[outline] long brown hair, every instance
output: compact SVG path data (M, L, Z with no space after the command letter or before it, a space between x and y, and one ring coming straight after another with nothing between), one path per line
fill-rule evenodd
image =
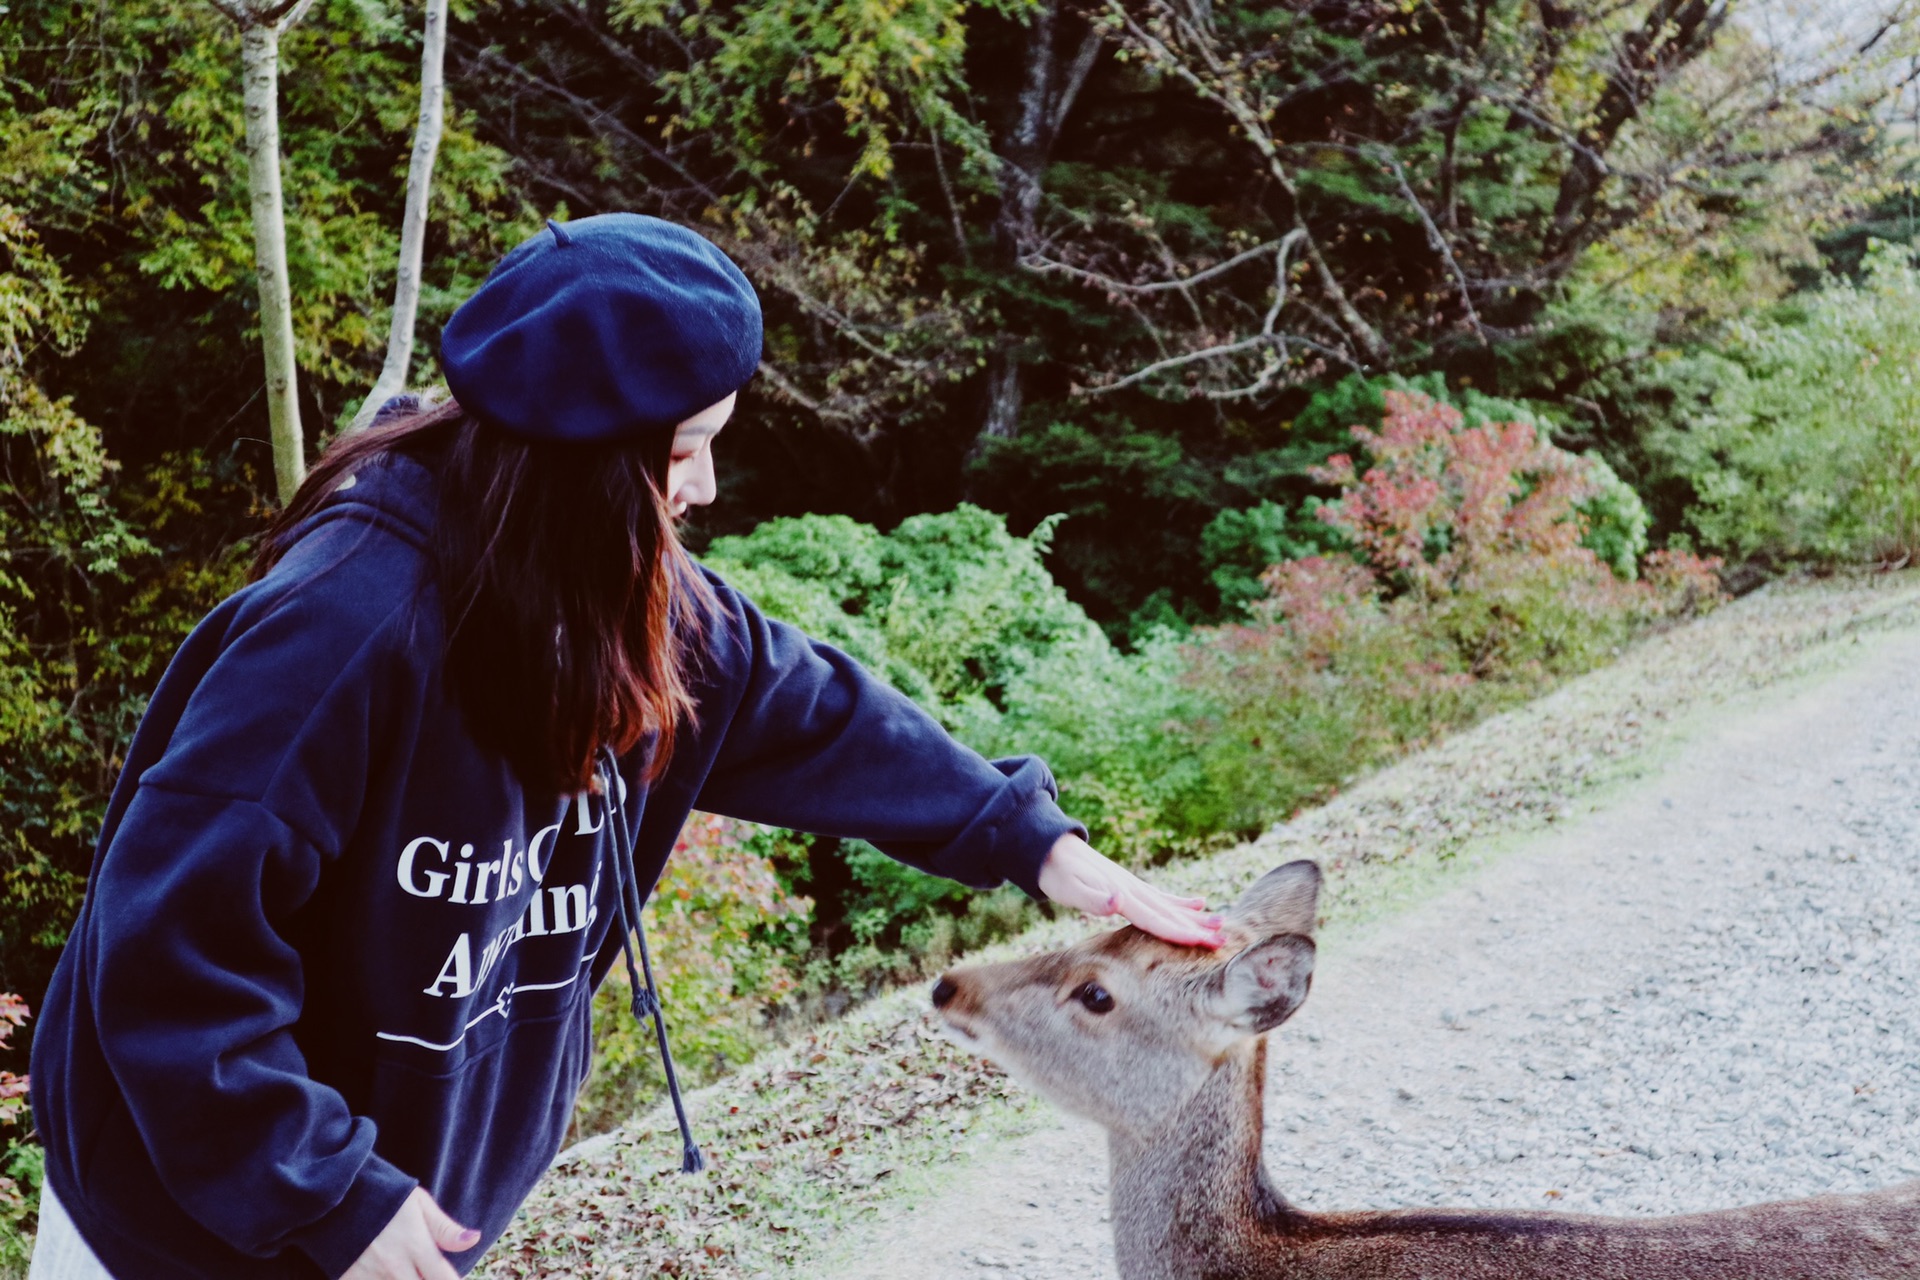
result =
M253 578L261 577L287 552L294 530L353 473L389 452L415 457L435 471L439 493L429 556L445 615L447 677L474 738L507 758L525 784L562 794L590 786L595 749L604 744L624 753L654 734L643 777L651 783L667 768L679 730L694 720L691 672L714 597L678 540L664 484L671 453L671 432L629 445L582 445L521 440L486 425L449 401L336 440L270 527L254 562Z

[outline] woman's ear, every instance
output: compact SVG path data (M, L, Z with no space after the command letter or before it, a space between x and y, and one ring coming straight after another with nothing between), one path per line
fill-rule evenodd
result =
M1219 971L1215 1009L1229 1028L1253 1036L1269 1031L1293 1015L1304 1002L1309 992L1316 951L1313 940L1296 934L1284 934L1258 943L1240 952Z

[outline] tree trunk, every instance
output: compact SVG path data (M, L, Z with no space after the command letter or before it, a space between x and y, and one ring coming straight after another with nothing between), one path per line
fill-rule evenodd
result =
M997 173L1001 199L994 226L994 252L999 268L1014 273L1027 246L1032 242L1046 164L1068 114L1104 42L1098 27L1089 27L1068 67L1056 63L1056 37L1061 8L1057 0L1046 0L1031 12L1027 32L1024 73L1014 122L998 149ZM1018 338L1007 337L988 354L986 413L975 453L986 438L1014 438L1025 399Z
M444 115L444 58L448 0L427 0L422 49L420 114L409 169L393 310L385 359L376 382L354 418L350 430L362 430L389 398L404 391L410 368L421 282L421 267L432 175L442 134Z
M303 435L297 396L295 353L282 198L277 110L278 48L280 29L274 22L245 25L241 30L245 131L267 396L277 488L281 503L289 502L304 477Z
M1544 256L1567 269L1594 237L1591 230L1601 186L1609 175L1607 156L1625 125L1633 120L1675 72L1707 52L1731 10L1722 0L1658 0L1640 27L1625 34L1602 91L1580 132L1579 141L1561 181Z

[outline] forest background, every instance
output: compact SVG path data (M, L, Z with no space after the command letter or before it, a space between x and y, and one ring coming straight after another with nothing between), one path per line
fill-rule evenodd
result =
M1788 569L1905 563L1920 541L1920 272L1913 259L1916 5L1640 0L462 0L446 25L446 123L430 185L412 385L433 385L438 328L501 253L551 219L630 209L696 225L742 263L766 305L767 355L719 449L720 499L689 526L692 544L772 611L844 646L982 751L1044 754L1102 849L1139 866L1195 852L1285 816L1377 760L1606 659L1633 635ZM0 5L0 993L0 1067L23 1072L30 1019L84 888L93 832L146 697L185 631L235 585L276 496L248 148L237 0L8 0ZM695 1077L712 1077L788 1027L1017 926L1035 906L915 877L866 847L697 818L650 909ZM286 14L277 88L296 406L308 458L352 421L382 364L420 91L422 10L401 0L311 0ZM617 1123L653 1085L641 1037L609 1015L581 1130ZM28 1222L38 1171L21 1078L0 1069L0 1224Z

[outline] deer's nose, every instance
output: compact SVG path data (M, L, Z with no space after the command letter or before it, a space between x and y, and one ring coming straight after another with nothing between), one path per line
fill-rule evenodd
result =
M932 990L931 997L933 1005L937 1009L944 1008L953 998L957 993L959 987L950 979L943 976L937 981Z

